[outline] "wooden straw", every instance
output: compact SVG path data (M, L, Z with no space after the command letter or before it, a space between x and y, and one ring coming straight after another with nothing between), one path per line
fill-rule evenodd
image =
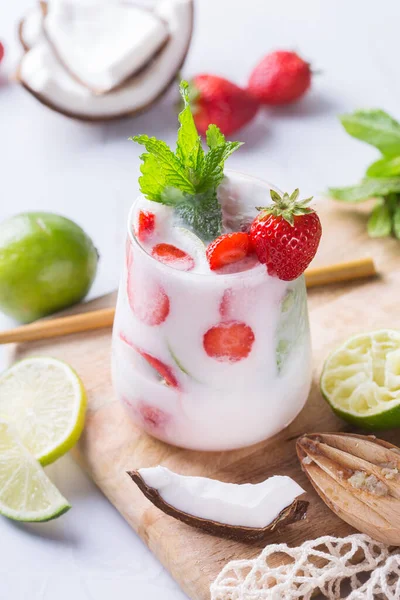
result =
M107 308L84 313L39 321L0 333L0 344L4 344L16 342L24 342L56 337L87 331L112 327L116 308ZM376 275L375 265L370 257L349 262L309 269L305 273L307 287L312 287L370 277Z
M319 267L307 269L305 273L305 277L307 288L335 283L338 283L376 276L377 274L373 260L370 256L352 261Z
M51 319L42 320L0 333L0 344L4 344L14 342L21 342L32 341L61 336L87 331L111 327L114 319L115 308L108 308Z

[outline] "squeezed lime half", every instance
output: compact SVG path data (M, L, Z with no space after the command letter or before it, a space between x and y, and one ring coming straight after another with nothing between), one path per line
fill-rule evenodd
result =
M321 378L321 392L335 413L345 421L363 428L379 430L400 427L400 331L385 329L356 335L352 337L330 355L325 363Z

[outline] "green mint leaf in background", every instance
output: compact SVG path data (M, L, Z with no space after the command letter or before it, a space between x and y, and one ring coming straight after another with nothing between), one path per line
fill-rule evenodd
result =
M211 149L218 146L225 144L225 137L217 126L213 124L210 124L207 130L206 135L206 140L207 146Z
M366 174L369 177L378 178L383 177L387 177L400 176L400 155L392 158L384 158L377 161L371 164L368 168Z
M357 111L352 114L345 114L340 116L341 122L345 129L350 135L375 147L384 155L389 157L393 156L400 155L400 124L384 111L376 109L377 110L361 110Z
M400 200L398 200L396 205L394 208L392 216L392 224L394 236L398 239L400 239Z
M394 177L392 178L367 178L357 185L341 188L329 188L328 193L331 197L342 202L355 203L361 202L376 197L382 197L392 193L400 193L400 177Z
M209 151L205 153L195 125L190 106L190 90L188 84L183 81L180 86L180 91L183 101L183 109L179 115L180 126L178 132L176 152L172 152L166 143L146 135L138 135L130 139L144 146L147 152L141 155L142 164L141 166L140 189L147 199L172 206L182 221L205 241L210 241L222 233L222 210L217 197L217 189L224 176L224 165L227 158L242 145L238 142L228 142L216 125L210 125L207 131L206 138Z
M186 195L183 201L178 204L175 209L176 213L182 220L188 226L204 240L210 241L222 234L222 214L221 207L218 200L216 190L212 188L206 192L192 196Z
M391 234L392 226L392 219L390 210L388 204L383 200L378 200L368 220L367 227L368 235L371 237L386 237Z

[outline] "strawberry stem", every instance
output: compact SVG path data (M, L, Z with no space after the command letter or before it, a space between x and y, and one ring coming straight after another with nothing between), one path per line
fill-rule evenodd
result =
M270 190L270 193L273 205L265 207L256 207L258 211L263 211L268 214L278 217L282 217L284 219L292 226L294 225L294 217L315 212L308 205L313 198L311 197L302 200L298 200L299 194L300 193L297 187L290 196L286 191L282 196L274 190Z

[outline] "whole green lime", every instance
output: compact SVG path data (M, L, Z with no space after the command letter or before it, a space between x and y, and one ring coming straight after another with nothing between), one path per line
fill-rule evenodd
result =
M89 236L76 224L67 218L51 213L39 212L19 214L0 224L0 311L22 322L29 322L69 306L81 300L88 292L96 275L98 259L98 254Z

